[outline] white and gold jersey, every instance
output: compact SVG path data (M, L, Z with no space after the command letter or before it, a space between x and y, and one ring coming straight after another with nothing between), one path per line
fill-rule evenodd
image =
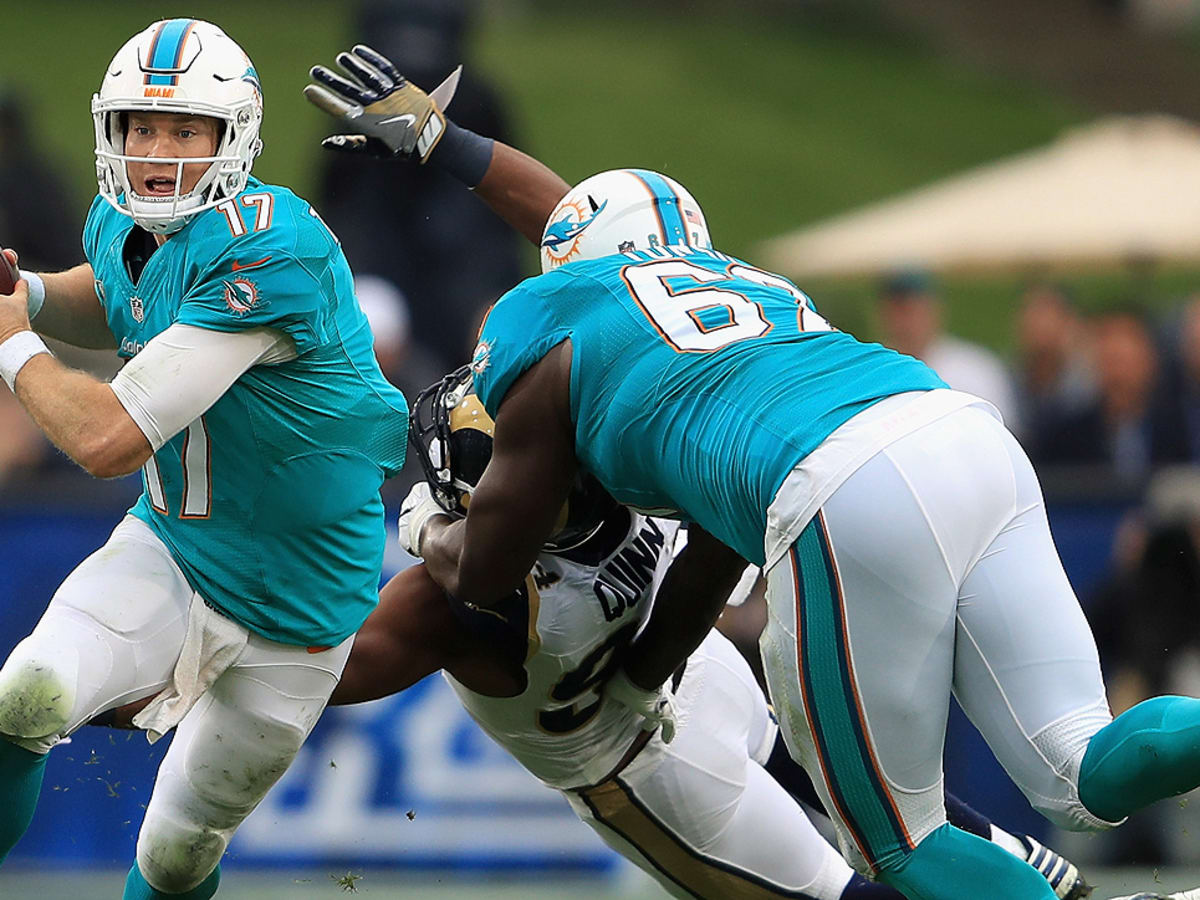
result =
M592 784L604 778L614 768L640 731L640 717L604 696L603 685L617 669L623 653L649 615L653 596L669 564L679 523L630 514L628 530L619 531L589 556L586 552L596 539L573 552L541 555L526 583L529 600L529 637L525 668L528 678L526 690L512 698L488 697L472 692L449 676L445 676L472 717L529 771L551 787L568 788Z

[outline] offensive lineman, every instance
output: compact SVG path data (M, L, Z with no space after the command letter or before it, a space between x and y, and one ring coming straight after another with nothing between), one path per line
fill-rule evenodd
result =
M703 639L749 560L767 570L769 621L761 643L768 680L792 755L807 767L837 825L843 854L859 869L915 898L1051 898L1053 893L1031 866L945 821L939 759L951 689L1038 811L1068 829L1112 828L1134 809L1200 785L1200 700L1158 697L1111 718L1093 639L1054 551L1035 474L1019 446L983 401L951 390L924 364L832 329L794 284L714 250L700 206L676 182L646 170L619 170L588 178L565 196L548 220L542 244L543 274L506 293L487 317L472 364L478 396L496 421L495 452L464 520L446 525L431 500L415 497L405 513L416 526L429 571L457 602L485 609L525 578L580 468L594 475L620 503L691 521L689 546L670 568L657 598L662 613L642 632L608 689L656 723L668 719L660 685ZM313 76L349 102L316 102L360 131L343 145L394 149L385 118L371 113L405 82L367 58L349 69L356 85L318 68Z
M92 102L99 187L83 232L88 263L59 274L25 274L13 296L0 298L0 373L53 442L93 475L110 478L142 469L144 492L104 546L75 569L55 594L34 632L18 645L0 671L0 791L8 808L0 823L0 860L25 832L36 805L47 752L88 718L132 699L158 695L138 721L156 737L178 725L146 811L124 893L126 900L173 897L203 900L217 892L220 859L233 832L287 768L326 704L351 648L353 634L375 605L385 536L379 485L401 467L405 458L406 403L376 367L369 327L354 298L350 270L336 240L309 205L286 189L251 178L251 163L260 151L261 94L257 73L244 52L215 25L190 18L153 23L117 51ZM81 347L115 347L128 362L110 385L65 367L49 354L34 330Z
M653 593L672 557L678 522L648 518L618 506L587 477L573 488L556 530L521 589L501 603L502 624L491 613L451 606L439 590L419 589L428 578L413 571L396 576L382 591L380 605L364 624L332 703L358 702L394 693L439 667L469 712L493 738L544 783L561 791L581 820L675 896L717 899L799 895L814 900L899 900L899 893L856 874L817 832L783 785L816 802L802 770L789 758L761 691L741 654L715 628L670 679L674 735L651 734L639 715L603 692L609 676L618 669L635 634L652 615ZM461 518L491 454L494 425L471 389L471 374L465 367L426 391L414 403L411 433L428 481L416 490L431 495L442 510ZM1032 840L1008 835L952 796L946 798L953 820L1037 863L1059 897L1077 900L1091 892L1072 864ZM401 543L419 557L420 523L401 521Z

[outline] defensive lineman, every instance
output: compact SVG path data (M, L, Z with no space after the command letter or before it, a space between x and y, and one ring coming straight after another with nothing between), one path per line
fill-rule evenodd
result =
M102 548L79 565L58 590L34 632L17 646L0 672L0 787L8 808L0 823L0 858L4 858L28 825L39 791L47 752L96 713L139 697L159 694L139 720L155 734L179 725L149 801L125 898L211 897L217 889L220 859L232 833L287 768L335 687L357 629L375 605L385 536L379 485L404 463L406 402L377 370L369 327L353 296L351 273L336 240L309 205L285 188L263 184L249 175L260 145L262 98L257 73L242 49L212 23L175 18L152 25L118 50L93 101L99 191L83 230L88 263L60 274L25 275L14 296L0 300L0 370L29 412L55 443L95 476L109 477L142 470L144 493ZM116 347L128 362L110 385L64 367L49 354L33 330L84 347Z
M464 521L447 525L422 504L409 513L427 520L422 544L430 572L460 602L485 608L524 579L581 466L624 504L689 520L690 544L667 574L657 600L665 612L643 632L610 686L656 721L664 715L657 687L701 641L748 560L767 569L770 616L762 646L770 686L791 752L811 772L837 824L843 852L856 867L914 897L1052 897L1034 869L945 822L939 759L951 689L1033 805L1055 822L1076 829L1112 827L1135 808L1200 785L1200 700L1159 697L1111 719L1092 637L1054 551L1036 478L1020 448L985 403L950 390L923 364L832 329L794 284L712 249L703 212L682 186L654 172L624 169L590 178L567 194L548 220L542 246L543 273L502 297L485 323L472 365L480 398L496 420L495 452ZM353 89L369 106L394 91L396 78L377 70ZM388 141L385 121L358 119L360 145Z

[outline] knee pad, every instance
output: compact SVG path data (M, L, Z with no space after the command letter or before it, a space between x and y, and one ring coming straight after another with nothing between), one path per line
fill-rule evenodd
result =
M136 855L137 865L146 882L157 891L169 894L182 894L192 890L202 883L216 868L226 848L226 840L222 834L190 823L168 821L157 817L152 819L148 815L138 839Z
M44 738L63 732L69 725L75 702L79 663L77 654L70 647L49 653L30 645L27 639L14 650L0 672L0 733L24 739Z

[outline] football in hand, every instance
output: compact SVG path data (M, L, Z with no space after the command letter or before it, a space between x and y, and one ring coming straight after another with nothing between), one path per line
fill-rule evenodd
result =
M12 262L6 253L0 252L0 294L8 295L13 293L17 282L20 277L18 269Z

